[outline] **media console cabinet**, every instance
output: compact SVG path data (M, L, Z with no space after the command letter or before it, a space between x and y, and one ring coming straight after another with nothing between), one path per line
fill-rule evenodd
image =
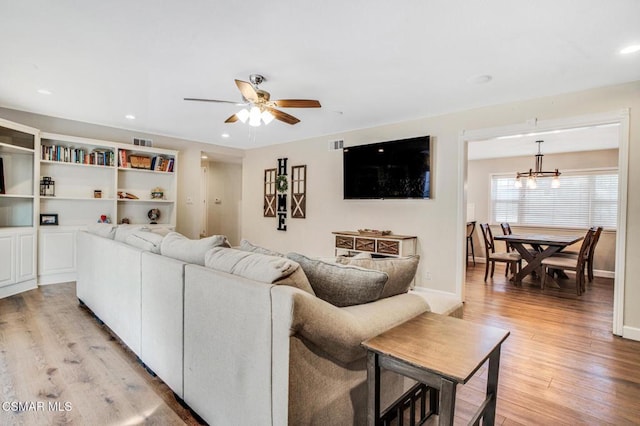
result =
M336 255L341 252L347 252L347 255L365 252L375 255L390 257L402 257L416 254L417 248L417 237L413 236L389 234L385 235L370 233L362 233L351 231L334 231L335 241L334 246Z

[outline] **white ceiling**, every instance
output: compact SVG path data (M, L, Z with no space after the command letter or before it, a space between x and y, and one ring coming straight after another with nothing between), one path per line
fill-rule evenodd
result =
M640 53L623 56L618 51L627 45L640 43L640 1L634 0L486 0L326 1L304 2L292 0L226 2L222 1L79 0L0 0L0 106L104 125L241 148L256 147L490 105L620 83L640 79ZM223 124L225 119L238 110L235 105L184 102L184 96L240 101L233 79L248 80L250 73L262 73L268 80L260 87L272 93L272 98L300 98L319 99L322 109L285 109L302 120L295 127L279 122L255 129L241 123ZM491 75L489 83L477 84L477 76ZM37 89L48 89L52 95L38 94ZM136 115L136 120L125 120L126 114Z
M619 124L602 125L544 132L535 132L523 134L516 134L492 139L469 142L468 147L468 160L475 160L495 158L527 156L535 156L538 150L537 141L542 140L540 147L542 154L552 154L611 149L617 149L619 145Z

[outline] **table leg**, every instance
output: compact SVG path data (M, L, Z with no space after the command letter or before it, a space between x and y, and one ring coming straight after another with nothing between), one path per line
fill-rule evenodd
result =
M483 425L494 425L495 421L495 416L497 397L500 356L500 344L491 354L489 358L488 374L487 379L487 388L486 392L487 396L492 395L492 397L487 406L483 419Z
M455 404L456 394L456 383L446 379L442 378L440 382L439 396L439 425L453 425L454 421Z
M367 424L370 426L381 426L380 415L380 375L379 356L376 352L367 351L367 371L368 405Z

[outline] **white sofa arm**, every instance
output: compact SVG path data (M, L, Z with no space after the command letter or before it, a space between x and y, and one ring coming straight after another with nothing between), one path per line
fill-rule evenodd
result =
M342 363L346 364L365 356L365 351L361 346L361 342L429 310L429 306L424 298L411 294L403 294L360 305L339 308L312 295L288 286L275 286L271 289L274 308L274 327L289 327L289 336L298 335L311 342L324 352Z

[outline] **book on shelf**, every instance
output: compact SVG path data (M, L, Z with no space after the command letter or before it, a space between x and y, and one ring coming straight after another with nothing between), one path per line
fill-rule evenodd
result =
M77 148L58 145L41 145L41 159L47 161L83 164L99 165L104 166L114 166L115 156L113 151L100 149L89 152L84 148Z

